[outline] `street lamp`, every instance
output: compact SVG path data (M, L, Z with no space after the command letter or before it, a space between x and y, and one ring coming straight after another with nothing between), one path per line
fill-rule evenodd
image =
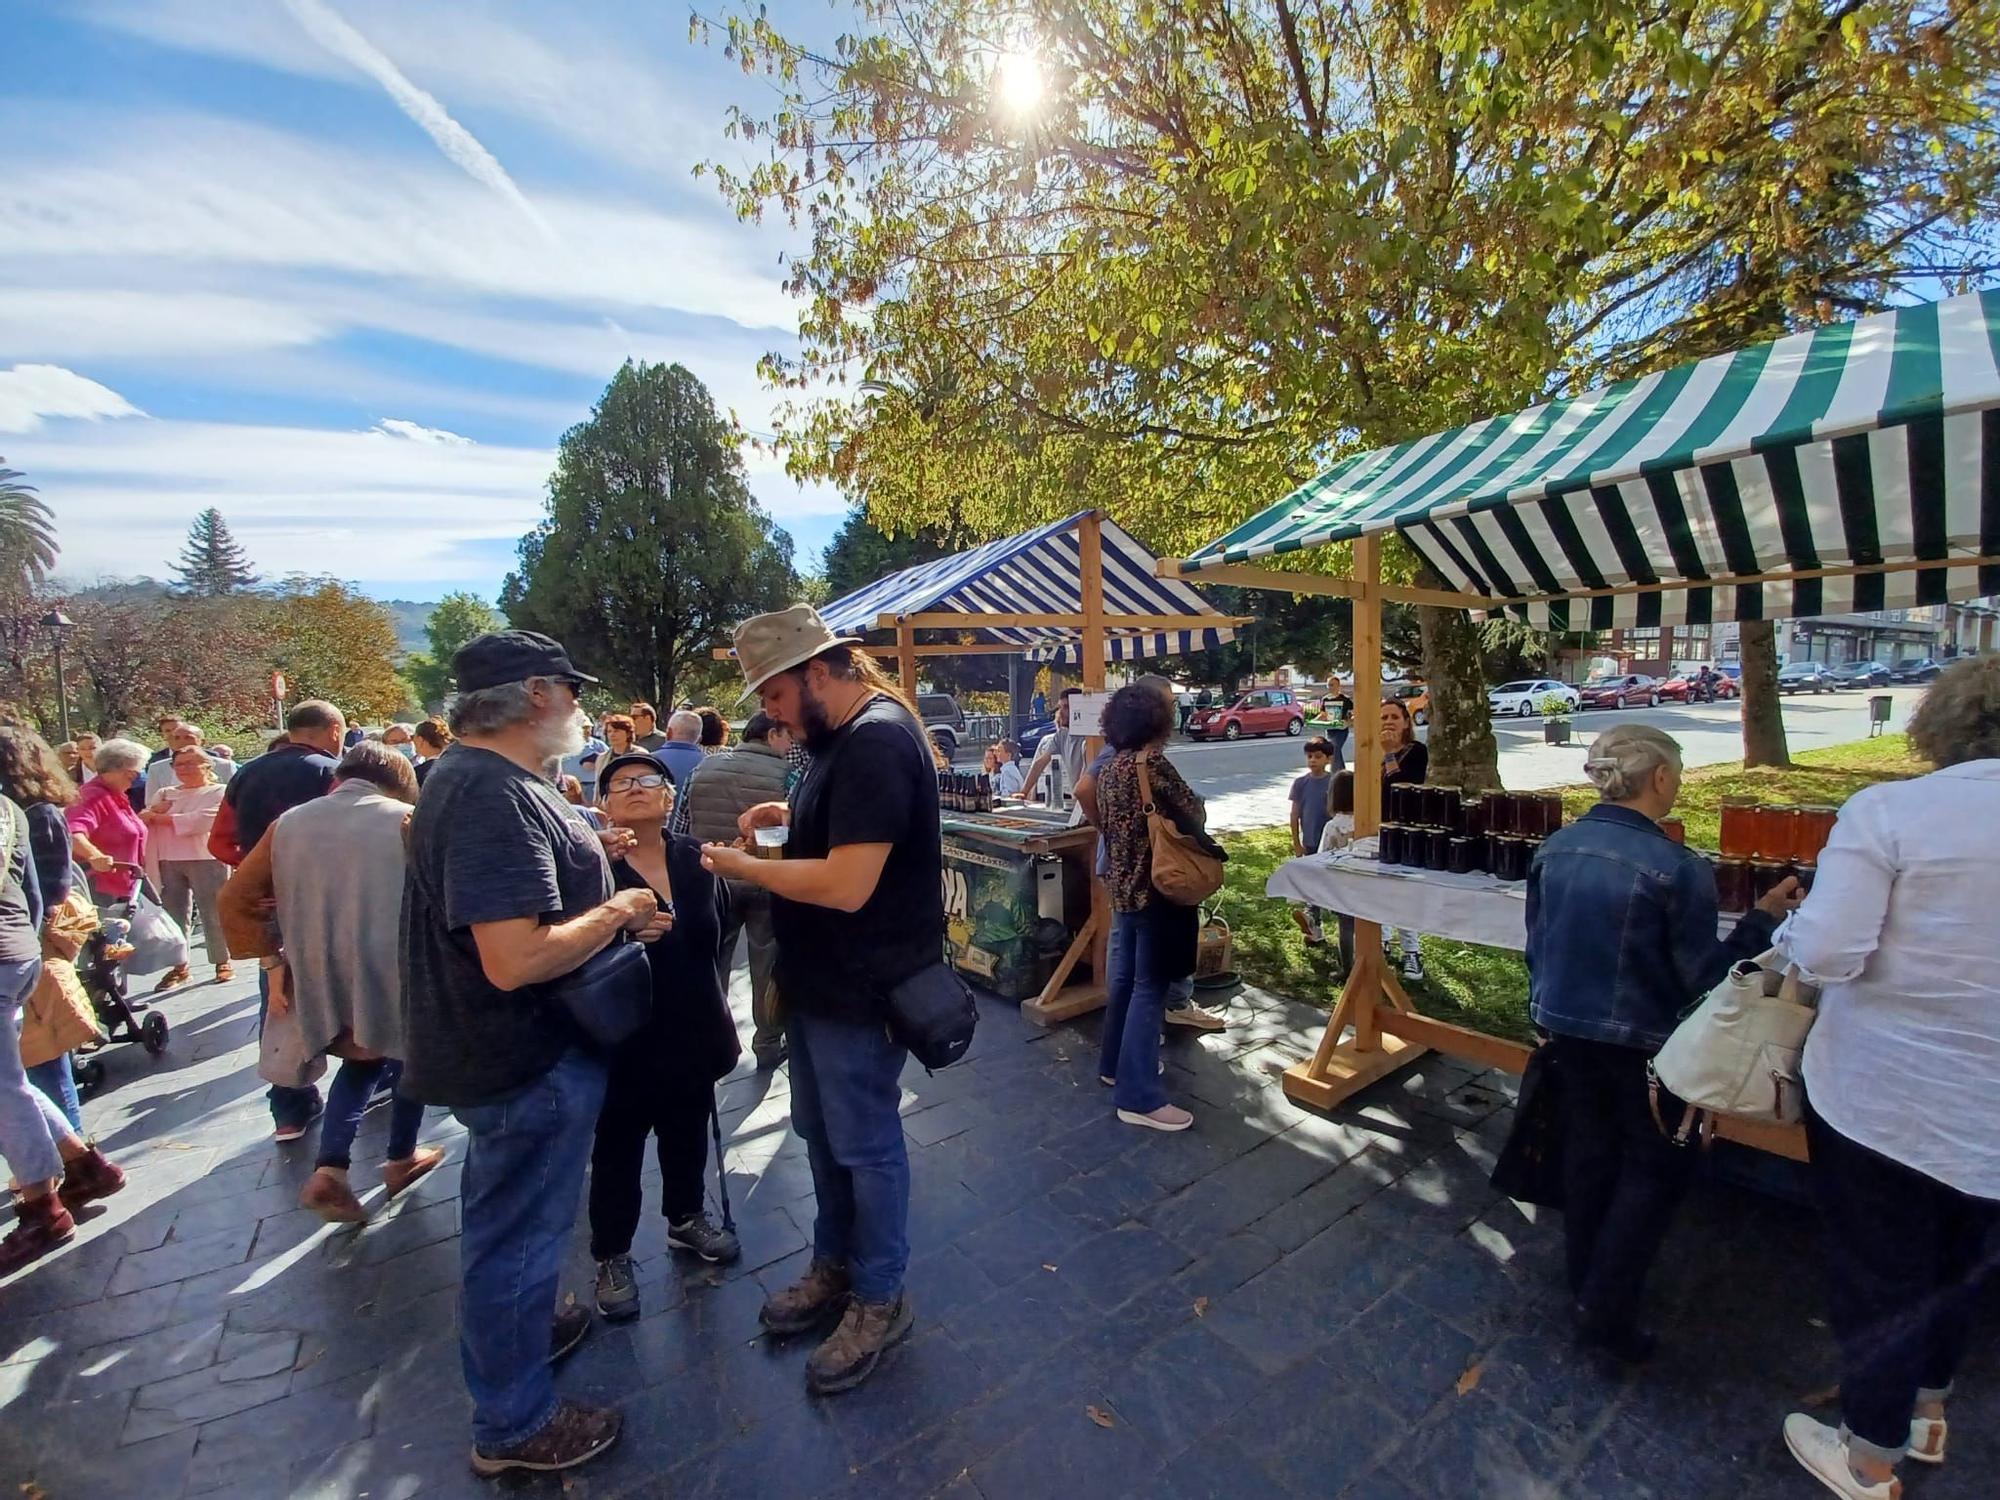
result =
M65 634L75 623L59 610L53 610L38 622L50 632L54 651L54 665L58 698L59 740L66 742L71 738L62 651Z

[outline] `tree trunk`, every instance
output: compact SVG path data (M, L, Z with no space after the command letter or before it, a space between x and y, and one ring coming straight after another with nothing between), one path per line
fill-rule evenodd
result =
M1776 679L1778 670L1775 629L1770 621L1743 621L1739 629L1739 647L1741 662L1741 709L1745 767L1791 765Z
M1428 732L1429 778L1434 783L1459 785L1469 792L1501 786L1497 763L1497 742L1491 728L1479 633L1466 611L1423 606L1418 609L1425 675L1431 701Z

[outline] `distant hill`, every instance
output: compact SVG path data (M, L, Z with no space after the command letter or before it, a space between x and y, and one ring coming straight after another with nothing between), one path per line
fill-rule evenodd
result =
M389 612L395 624L399 646L404 653L424 651L429 647L424 627L429 616L436 607L436 601L422 602L398 600L377 600Z

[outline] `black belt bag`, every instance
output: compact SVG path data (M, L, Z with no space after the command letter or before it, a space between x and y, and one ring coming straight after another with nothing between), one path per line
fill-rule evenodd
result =
M650 967L644 946L621 933L613 942L570 972L547 985L548 996L561 1003L589 1043L601 1051L615 1048L640 1032L652 1011L652 983Z
M977 1022L977 1008L972 992L950 967L941 962L931 964L886 989L887 1025L893 1039L908 1050L928 1071L934 1072L960 1061L970 1048Z

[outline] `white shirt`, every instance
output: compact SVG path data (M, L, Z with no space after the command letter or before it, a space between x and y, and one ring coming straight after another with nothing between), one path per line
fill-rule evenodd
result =
M1777 949L1825 987L1805 1052L1804 1073L1813 1108L1841 1135L1972 1196L2000 1200L2000 862L1994 848L2000 829L2000 758L1956 765L1916 779L1867 787L1847 802L1821 859L1813 892L1775 936Z
M1024 784L1024 774L1022 766L1018 760L1002 763L994 777L994 790L996 795L1009 797L1021 795Z

